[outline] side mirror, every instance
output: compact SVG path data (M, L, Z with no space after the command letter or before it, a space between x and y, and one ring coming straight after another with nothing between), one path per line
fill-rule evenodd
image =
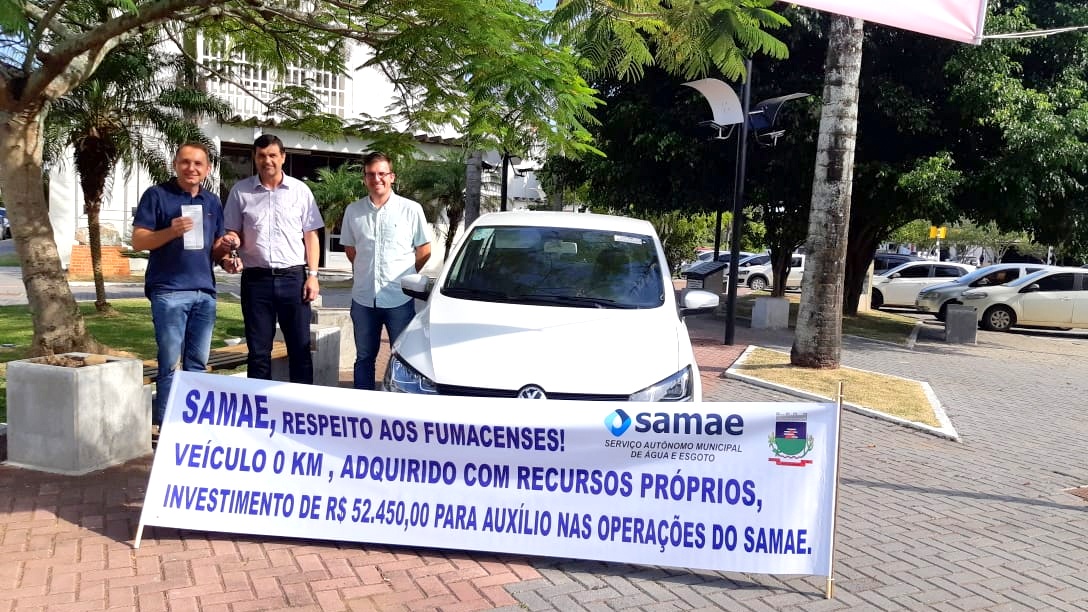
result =
M898 272L889 276L889 279L894 279L899 278L901 277L901 273L898 273Z
M694 289L685 291L681 297L682 302L679 312L681 317L698 314L704 314L712 312L716 310L720 302L719 296L715 293L703 290Z
M1040 291L1041 289L1040 284L1034 283L1026 287L1021 290L1020 293L1028 293Z
M400 279L401 288L403 293L411 297L422 300L427 300L434 284L435 279L418 273L405 276Z

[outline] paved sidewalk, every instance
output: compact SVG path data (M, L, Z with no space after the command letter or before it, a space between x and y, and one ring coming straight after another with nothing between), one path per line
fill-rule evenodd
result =
M836 598L823 599L823 578L737 574L535 557L257 537L148 528L140 550L130 548L148 476L149 458L79 478L49 475L0 466L0 612L31 610L254 610L277 609L346 610L959 610L1088 610L1088 503L1064 490L1088 484L1088 466L1083 458L1088 422L1082 415L1088 393L1088 363L1083 342L1059 338L1031 351L987 350L987 336L975 347L950 347L923 333L913 350L847 337L843 364L927 380L943 403L965 441L955 443L851 413L844 414L836 556ZM738 347L722 346L722 321L699 316L688 320L708 401L790 401L789 396L718 377L748 342L789 350L792 334L737 328Z

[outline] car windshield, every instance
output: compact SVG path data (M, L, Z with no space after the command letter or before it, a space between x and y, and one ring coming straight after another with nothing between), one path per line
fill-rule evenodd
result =
M441 290L444 295L462 299L554 306L596 308L655 308L663 305L665 289L654 240L650 236L589 229L550 227L484 226L475 228L458 253Z
M1047 274L1049 270L1040 270L1021 277L1005 285L1008 287L1021 287L1036 282L1038 278Z
M983 277L1003 269L995 266L987 266L982 268L979 268L965 275L952 280L948 282L959 284L969 284ZM1013 268L1002 268L1011 272ZM1003 283L995 283L999 285Z

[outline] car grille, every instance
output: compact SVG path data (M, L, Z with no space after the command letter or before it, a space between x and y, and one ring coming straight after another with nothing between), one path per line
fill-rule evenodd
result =
M450 396L485 397L512 398L517 397L518 390L480 388L439 384L437 388L439 394ZM629 395L605 394L564 393L545 391L548 399L553 400L605 401L628 401Z

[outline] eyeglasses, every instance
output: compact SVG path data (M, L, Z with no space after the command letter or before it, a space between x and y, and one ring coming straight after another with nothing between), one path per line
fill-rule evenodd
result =
M386 177L395 174L392 172L365 172L364 175L365 179L370 180L384 180Z

